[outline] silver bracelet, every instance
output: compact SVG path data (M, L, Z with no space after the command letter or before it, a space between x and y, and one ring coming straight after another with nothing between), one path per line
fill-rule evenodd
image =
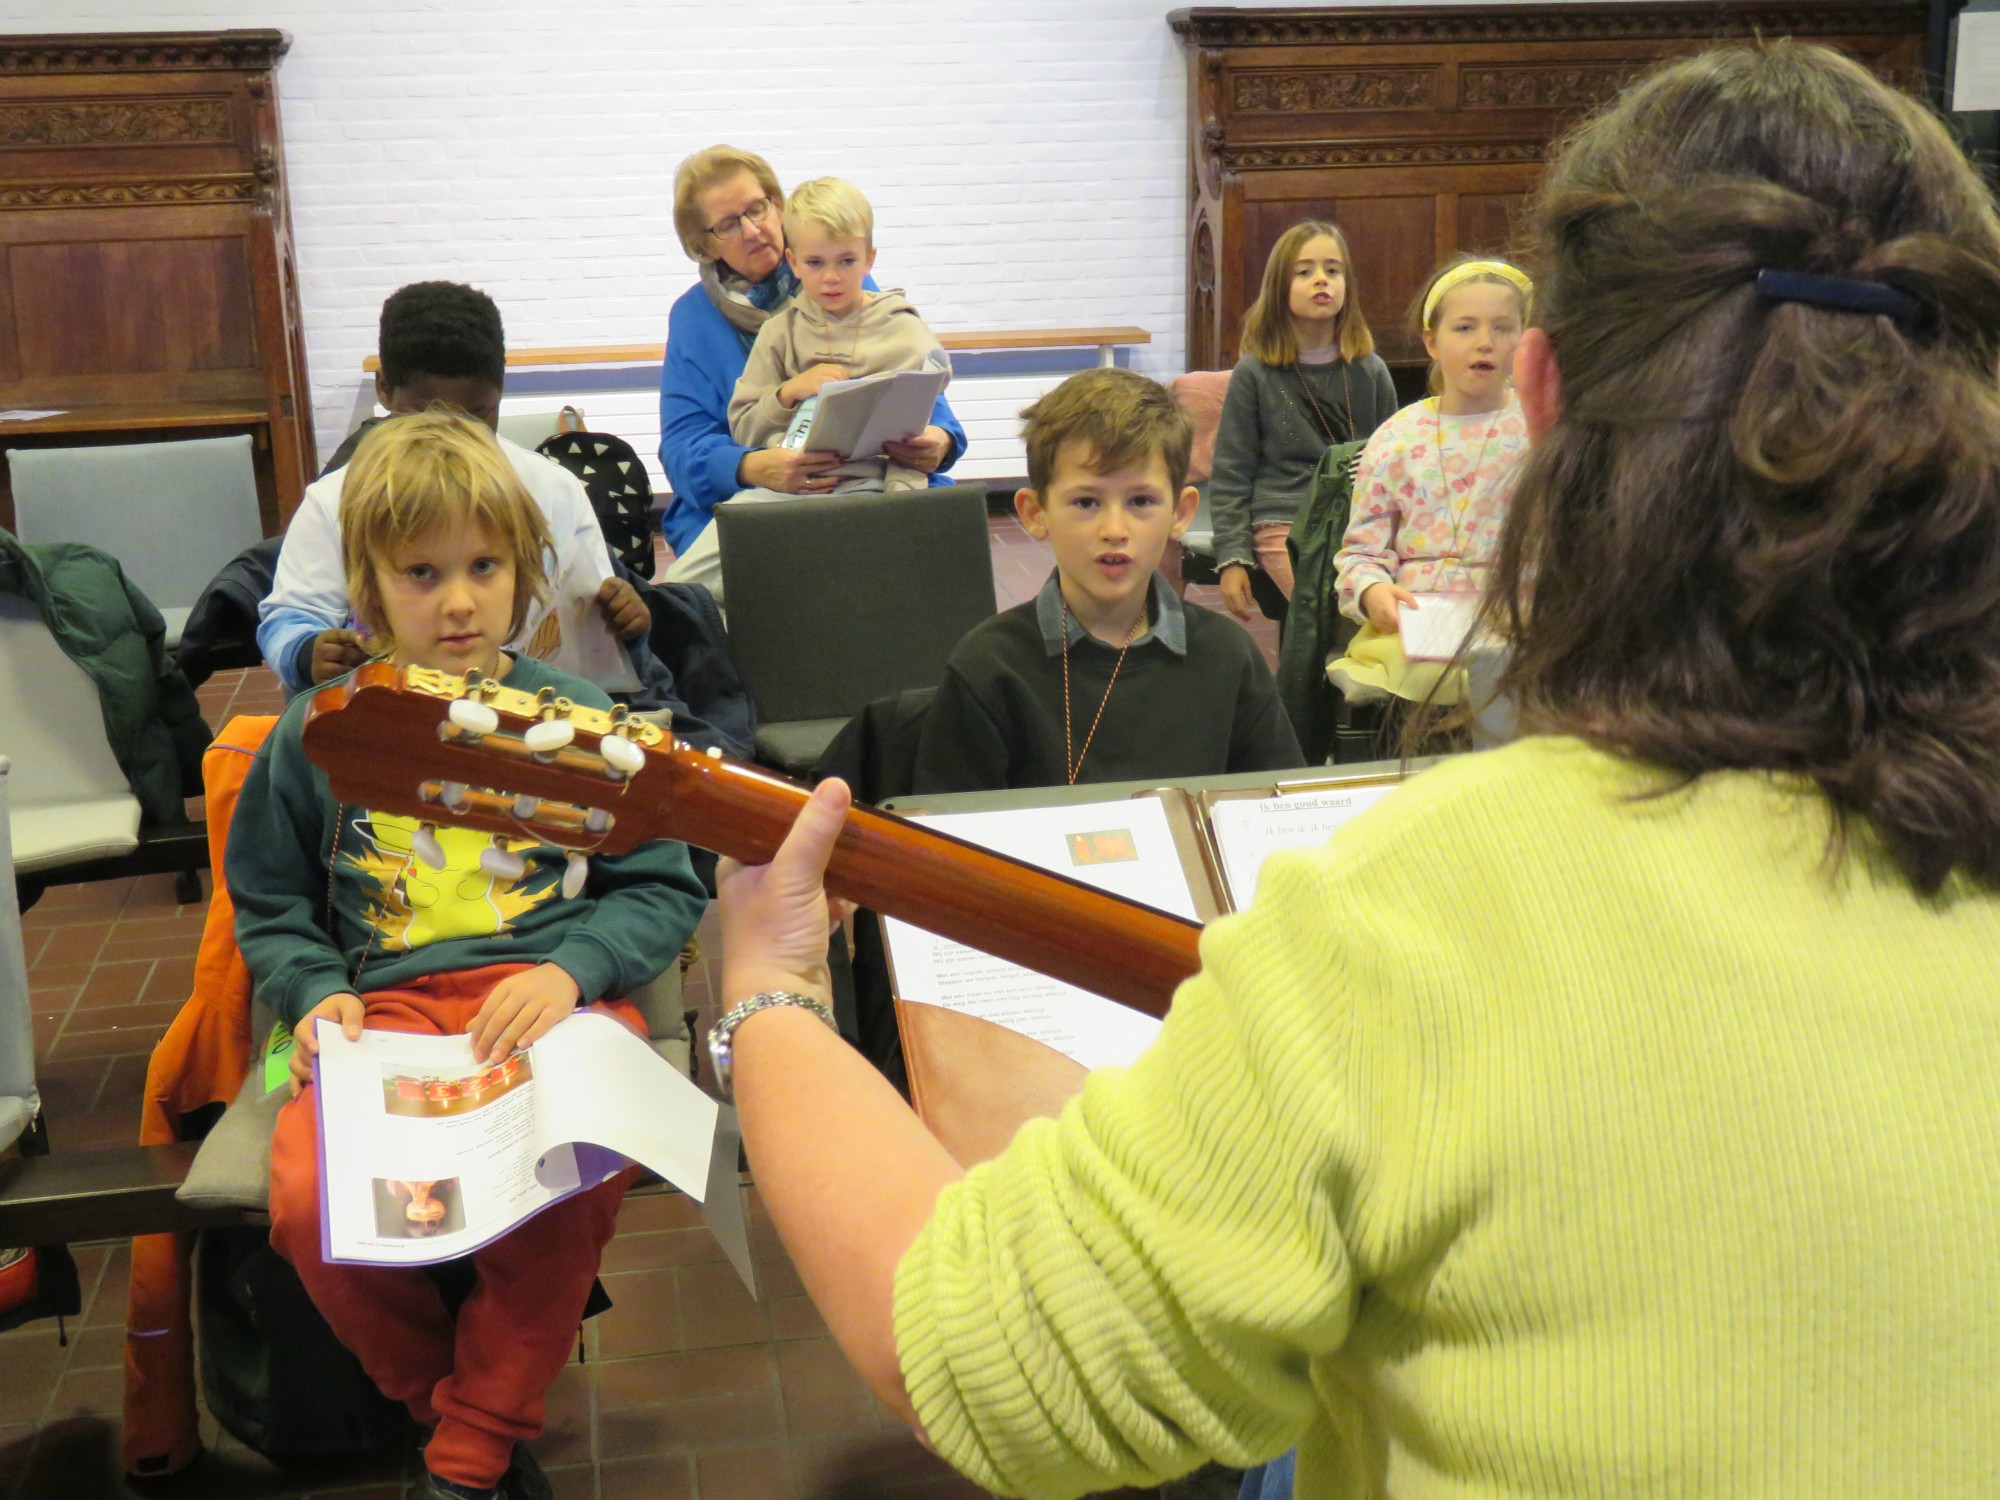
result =
M801 1008L815 1015L838 1035L838 1027L834 1015L824 1002L800 993L781 990L770 990L754 995L734 1006L708 1032L708 1045L718 1091L724 1100L733 1100L733 1034L743 1021L759 1011L784 1006Z

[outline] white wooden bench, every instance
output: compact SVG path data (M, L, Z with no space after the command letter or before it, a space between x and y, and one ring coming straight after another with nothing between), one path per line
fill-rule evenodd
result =
M521 380L502 406L505 415L552 412L566 403L585 409L590 427L624 436L644 458L655 490L664 504L666 487L658 466L657 373L665 354L662 342L508 348L506 362L508 371L549 376L554 380ZM1019 479L1025 468L1018 436L1018 411L1055 382L1056 372L1014 368L1002 373L965 372L948 393L967 436L970 451L953 468L955 477L971 481ZM1151 333L1134 325L1093 327L939 331L939 340L951 353L1024 357L1035 352L1094 350L1099 365L1115 365L1119 350L1150 345ZM357 423L374 412L373 375L380 363L373 354L362 363L369 378L360 384L353 421ZM571 393L560 388L564 370L619 377L609 384L581 385Z

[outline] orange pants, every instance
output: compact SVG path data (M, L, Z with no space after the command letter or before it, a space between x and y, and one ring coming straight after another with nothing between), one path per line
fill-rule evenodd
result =
M310 1086L281 1110L273 1136L270 1205L272 1245L290 1262L330 1326L387 1396L405 1403L418 1423L436 1428L424 1455L430 1472L467 1487L495 1486L509 1465L513 1444L539 1436L544 1424L546 1392L570 1356L603 1247L610 1240L631 1171L549 1207L498 1240L472 1253L478 1283L453 1322L432 1279L420 1268L333 1264L323 1260L316 1099ZM493 985L528 966L512 964L426 977L408 987L363 995L368 1028L445 1035L465 1032ZM637 1011L623 1000L594 1005L645 1035Z

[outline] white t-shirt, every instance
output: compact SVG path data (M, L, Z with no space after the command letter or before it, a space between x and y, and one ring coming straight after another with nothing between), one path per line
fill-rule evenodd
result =
M287 669L302 637L348 626L350 617L342 555L339 510L345 467L322 477L307 488L287 528L270 593L260 607L258 645L266 661L294 691L310 685L287 676ZM583 483L556 462L499 436L499 446L546 517L556 554L545 561L552 586L574 569L595 584L612 575L608 549ZM527 642L540 625L552 600L531 609L513 646Z

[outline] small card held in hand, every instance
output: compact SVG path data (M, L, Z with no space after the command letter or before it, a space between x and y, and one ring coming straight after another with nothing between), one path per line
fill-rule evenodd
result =
M1482 596L1471 592L1417 593L1415 606L1405 605L1399 613L1399 633L1406 658L1413 661L1448 661L1455 657L1474 628Z

